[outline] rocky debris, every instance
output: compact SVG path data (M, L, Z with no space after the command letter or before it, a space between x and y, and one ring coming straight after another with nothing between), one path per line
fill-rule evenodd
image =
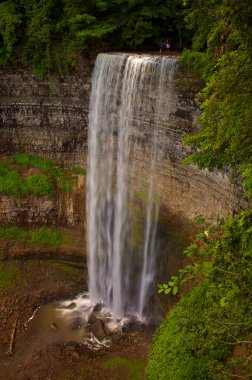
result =
M79 329L80 328L85 324L85 320L81 317L76 317L71 323L70 328L72 331L75 330Z
M90 330L93 335L100 341L101 341L106 338L106 329L103 321L97 318L96 318L94 314L91 314L90 318L89 318L88 322L90 326Z
M10 290L1 290L0 295L0 340L4 345L6 349L10 334L12 325L16 317L19 321L17 328L17 335L27 328L27 322L37 308L43 305L51 302L57 299L70 299L83 290L84 285L82 277L71 276L62 278L62 274L57 271L54 267L46 263L33 260L15 261L15 265L18 263L23 281L17 284ZM55 329L59 326L56 323L50 328Z
M75 342L67 342L62 349L62 354L65 355L70 356L75 359L79 359L81 355L81 352L83 349L81 345Z
M59 328L57 324L56 323L52 323L50 326L51 329L56 330Z
M93 308L93 312L96 313L96 312L100 312L104 305L102 302L98 302Z
M76 306L77 306L75 302L71 302L71 303L63 308L67 309L72 310L76 308Z

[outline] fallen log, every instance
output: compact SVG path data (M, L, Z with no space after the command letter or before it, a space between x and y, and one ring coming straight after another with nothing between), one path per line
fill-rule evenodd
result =
M5 354L8 356L9 356L13 355L14 351L13 348L14 350L15 334L16 334L17 322L18 319L16 319L13 324L12 332L11 335L10 340L9 351Z

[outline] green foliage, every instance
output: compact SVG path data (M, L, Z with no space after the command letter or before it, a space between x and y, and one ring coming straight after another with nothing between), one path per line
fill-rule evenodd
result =
M110 359L105 362L102 364L102 368L107 369L113 369L118 367L122 367L126 368L128 373L128 377L126 377L130 380L142 380L144 377L144 367L145 367L144 363L138 360L133 360L125 359L120 357L116 357L111 359Z
M0 176L7 176L8 181L10 182L8 173L16 173L11 175L11 179L14 177L10 187L11 191L7 186L3 181L2 192L0 184L0 192L9 195L17 195L19 196L32 195L40 197L46 195L50 197L54 196L54 187L58 185L63 192L71 192L72 185L76 178L75 174L85 173L85 169L79 168L72 168L68 170L64 170L62 167L50 160L24 153L20 153L13 156L11 162L21 168L29 169L30 168L38 168L45 174L30 175L25 181L16 170L8 169L6 165L0 164ZM18 178L21 182L19 187L17 186L18 182ZM14 194L10 194L12 190Z
M30 233L30 239L31 243L40 245L56 247L60 245L62 242L62 238L60 233L49 228L45 227L41 227L40 229L33 233Z
M0 193L3 194L12 196L21 197L25 196L27 193L27 189L25 184L25 180L23 179L18 171L9 169L5 164L0 164Z
M41 76L51 68L52 64L52 60L51 51L53 43L53 38L55 31L55 24L58 20L59 14L57 7L63 6L62 5L61 1L55 0L49 0L45 1L41 0L36 1L30 0L21 0L21 3L24 14L25 22L25 39L24 60L33 66L33 68L36 75Z
M159 284L158 287L159 288L158 291L159 294L163 292L164 292L165 295L167 295L172 292L173 295L176 295L178 292L178 287L182 285L183 284L182 280L182 276L178 277L179 276L171 276L171 280L166 284Z
M12 240L26 240L28 235L27 236L27 231L21 229L17 227L9 227L11 228L0 227L0 238L6 238Z
M21 274L19 269L17 266L13 265L12 266L7 268L5 264L0 260L0 290L4 290L9 289L15 286L15 284L19 283L21 279Z
M47 195L47 196L52 197L53 195L53 187L51 183L49 181L47 175L38 174L36 175L31 175L26 179L27 191L28 193L33 195L39 197Z
M36 156L26 153L20 153L13 156L12 161L13 163L21 165L27 169L32 167L36 167L42 169L46 171L51 172L56 169L57 165L52 161Z
M147 201L156 202L160 202L160 197L157 195L153 195L151 199L150 200L148 191L142 190L141 190L136 193L138 194L136 194L139 199L146 202Z
M245 191L245 195L250 198L252 197L252 164L242 165L242 173L243 183L243 187Z
M10 240L19 241L23 241L29 244L33 244L47 246L55 247L59 246L62 242L62 238L60 232L51 229L46 227L42 227L36 231L27 231L15 226L10 228L0 227L0 238L5 238Z
M21 24L21 15L16 12L15 4L11 1L5 1L0 4L0 67L4 67L10 61L13 56L15 43L17 42L16 31L17 27Z
M252 211L247 211L234 218L229 218L218 235L218 229L215 230L215 235L207 231L202 244L189 248L188 253L194 251L198 258L203 256L197 254L204 244L205 258L198 264L194 264L194 276L198 276L198 284L189 294L183 295L180 301L168 315L166 321L161 325L156 334L151 349L148 370L148 379L178 380L183 379L190 380L199 379L228 379L227 373L233 378L233 371L232 360L226 361L231 357L234 346L252 334L252 321L248 317L252 311L252 295L251 291L252 281ZM236 363L241 374L246 374L246 361L243 357L242 363ZM198 236L196 241L200 241Z
M11 196L15 196L18 198L24 197L28 195L32 195L38 197L46 195L50 197L53 196L53 186L52 184L46 175L39 174L35 175L31 175L25 180L18 171L13 169L8 168L5 164L0 164L0 193Z
M86 174L86 170L85 168L77 167L73 167L75 168L71 168L71 170L70 170L72 174Z
M252 35L252 27L249 21L252 16L252 8L247 1L241 5L238 1L230 2L226 0L192 0L190 11L187 17L187 23L195 32L193 42L193 51L185 51L180 61L199 73L206 83L205 87L197 96L202 112L197 121L198 133L192 136L185 136L184 142L194 148L195 152L185 159L184 163L195 163L201 168L223 168L230 167L236 172L241 169L245 181L244 185L247 195L251 195L252 189L249 177L250 167L252 163L252 136L251 132L252 116L251 98L252 86L252 52L251 43L248 39L248 35Z
M56 66L61 73L65 73L67 68L74 67L79 53L85 53L96 52L100 50L136 49L158 48L161 39L169 38L172 42L172 48L186 46L190 40L190 33L185 28L184 16L187 12L182 0L148 0L144 1L122 0L91 0L87 2L76 0L9 0L0 5L0 18L1 48L4 54L1 58L2 65L6 65L10 60L15 58L14 44L16 44L22 48L24 61L32 66L37 76L48 75L51 69Z

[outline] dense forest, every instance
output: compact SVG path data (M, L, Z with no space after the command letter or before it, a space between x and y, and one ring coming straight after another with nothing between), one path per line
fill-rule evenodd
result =
M184 16L187 9L180 0L150 0L146 1L140 0L92 0L88 1L76 0L49 0L45 1L27 0L11 0L0 3L0 65L3 66L17 57L32 66L37 75L42 75L49 69L55 66L62 70L75 65L76 57L79 53L91 53L97 51L127 49L159 49L160 39L168 38L172 40L173 47L178 48L187 45L190 40L190 32L185 30Z
M186 136L183 142L194 148L194 153L184 160L184 164L195 164L202 168L216 168L228 170L234 178L240 178L244 189L244 196L251 204L252 188L252 5L251 0L112 0L108 1L96 0L85 1L81 0L10 0L0 3L0 66L4 67L16 60L31 66L37 75L44 75L53 69L64 70L74 69L77 55L94 53L101 51L158 49L160 39L171 38L173 49L184 49L180 61L202 79L204 86L197 96L197 101L202 112L197 121L198 134ZM189 264L159 289L161 293L180 295L180 299L156 333L151 348L147 375L148 379L183 380L230 379L234 378L251 379L252 367L252 301L252 210L249 208L214 227L201 220L203 230L186 250Z

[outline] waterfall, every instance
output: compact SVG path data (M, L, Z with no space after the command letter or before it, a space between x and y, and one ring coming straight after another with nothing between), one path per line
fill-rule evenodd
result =
M130 55L125 54L98 54L93 75L89 117L87 199L88 257L89 283L90 300L95 303L101 301L109 308L115 317L120 318L128 314L136 314L143 318L154 285L155 273L155 260L157 248L156 237L159 210L158 185L155 181L155 171L162 154L163 135L155 126L170 116L170 99L172 95L171 82L178 62L172 58ZM148 157L150 164L148 191L145 195L143 216L145 220L142 246L135 253L132 243L132 233L134 214L134 208L130 207L136 196L130 185L135 169L133 157L138 148L138 135L144 135L148 126Z

